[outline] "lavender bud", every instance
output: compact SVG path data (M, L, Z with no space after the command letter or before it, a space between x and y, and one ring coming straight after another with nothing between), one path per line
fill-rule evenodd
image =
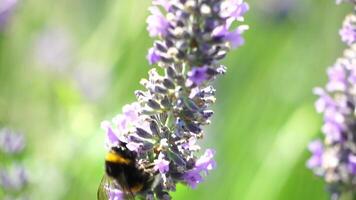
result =
M160 131L157 123L153 120L150 122L150 128L151 132L155 135L160 135Z
M141 137L143 138L147 138L148 139L152 138L152 135L143 129L138 127L136 127L136 134Z
M172 81L169 79L165 78L163 81L163 84L166 88L171 89L175 89L175 85L174 85L173 81Z
M160 110L161 108L160 104L155 101L156 100L149 99L147 103L148 106L155 110Z

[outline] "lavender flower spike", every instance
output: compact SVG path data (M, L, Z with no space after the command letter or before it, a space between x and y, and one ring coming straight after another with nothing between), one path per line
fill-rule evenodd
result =
M204 153L200 153L201 147L197 144L197 140L202 139L205 134L203 128L210 123L213 112L210 108L215 101L215 90L211 85L213 80L226 72L226 67L219 63L232 48L237 48L244 43L242 34L249 27L239 24L244 20L243 16L249 8L247 3L240 0L216 0L212 1L204 0L200 1L192 0L153 0L152 5L149 9L151 13L147 20L149 34L155 38L153 47L149 49L147 59L151 65L156 64L163 69L161 74L154 66L149 72L148 78L140 81L144 88L135 92L137 101L124 107L123 114L120 114L111 121L103 121L102 126L106 133L106 138L109 155L107 161L113 161L112 152L120 153L123 157L127 156L135 161L120 160L140 172L144 185L131 190L132 194L147 199L171 199L169 193L176 190L176 185L181 182L195 189L209 172L217 166L214 160L215 153L214 149L207 149ZM120 181L110 170L106 170L106 174L112 177L118 183L106 188L108 196L119 189ZM141 185L130 179L128 185ZM128 195L123 185L123 196ZM106 165L108 169L112 169L110 165ZM126 171L121 169L120 174Z
M14 155L20 154L23 150L25 146L25 140L23 135L15 132L10 129L6 128L2 128L0 131L0 152L1 158L10 162L1 163L0 168L0 190L2 190L4 195L10 199L19 199L23 198L26 199L25 189L28 184L28 174L26 169L19 161L15 159Z
M331 195L331 199L336 200L343 199L346 194L352 194L352 199L356 198L356 144L355 135L356 119L355 115L356 103L356 70L355 66L356 60L356 37L355 20L356 16L351 14L346 17L340 33L342 40L350 47L344 53L342 57L337 60L336 63L327 70L329 81L324 88L316 88L314 91L319 97L315 105L318 112L323 114L324 122L322 129L324 136L324 141L317 140L309 144L309 149L313 156L308 160L307 165L317 175L323 177L327 185ZM350 3L356 5L356 1L347 1Z

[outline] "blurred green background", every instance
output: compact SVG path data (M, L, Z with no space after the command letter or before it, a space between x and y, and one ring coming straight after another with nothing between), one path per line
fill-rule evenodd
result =
M24 132L28 141L24 161L30 172L31 185L29 189L32 199L96 199L96 191L104 171L103 160L105 153L103 132L100 128L100 121L110 119L121 110L121 106L134 100L133 91L140 88L139 80L147 75L149 68L145 55L152 42L147 33L145 20L150 0L64 0L58 1L32 0L19 2L0 35L0 126L5 126ZM231 52L224 62L228 67L228 73L216 82L218 100L214 108L216 113L209 128L203 146L216 148L218 166L195 191L181 185L173 195L174 199L293 200L308 199L328 199L322 180L316 177L304 166L309 154L306 147L311 139L320 136L321 117L314 110L313 104L316 98L312 93L312 87L324 85L326 78L325 69L335 61L345 47L340 41L338 34L343 18L352 8L347 5L336 6L334 0L249 0L251 8L245 19L250 28L246 35L246 44L236 51Z

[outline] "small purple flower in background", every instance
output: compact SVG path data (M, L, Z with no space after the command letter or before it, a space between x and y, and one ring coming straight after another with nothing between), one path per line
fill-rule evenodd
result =
M75 82L77 87L82 94L87 100L95 102L101 99L108 91L110 80L110 71L107 67L95 62L87 61L82 61L75 69L73 74L73 78Z
M343 194L353 194L352 199L356 198L356 144L355 136L356 118L355 114L356 106L356 83L355 79L356 69L355 65L356 61L355 26L354 25L356 16L352 14L346 17L344 24L340 32L343 41L349 45L349 48L345 50L343 56L337 59L336 63L327 70L329 80L324 88L315 88L314 93L319 96L315 104L317 112L323 114L324 123L321 130L324 134L324 141L317 140L310 143L309 148L312 154L311 158L308 160L307 165L317 175L323 177L328 186L332 200L338 200L343 198ZM346 1L348 2L356 5L356 1Z
M216 165L214 159L215 151L208 148L202 156L198 156L201 147L196 142L205 135L203 127L209 124L213 113L209 108L215 101L215 89L211 86L211 82L226 72L226 68L219 63L231 49L236 48L245 43L242 34L249 26L239 24L244 20L243 16L249 8L248 4L240 0L222 0L210 1L182 0L153 0L149 10L151 14L147 19L149 35L155 38L153 47L149 49L147 60L151 65L156 64L163 69L150 68L148 78L140 81L144 89L135 91L137 102L123 106L122 114L117 115L112 121L103 121L102 126L106 133L106 146L112 152L123 152L134 157L135 168L139 170L152 181L149 186L136 191L132 194L148 200L158 199L163 200L171 199L169 192L175 191L177 183L183 183L195 189L202 180ZM118 187L112 186L108 191L118 189ZM107 175L112 174L107 169Z
M0 151L2 151L7 154L14 154L19 153L24 149L25 145L25 139L23 135L19 133L17 133L11 130L11 129L4 128L0 130Z
M0 3L0 31L4 28L17 4L17 0L1 0Z
M28 177L26 169L21 165L19 164L15 164L15 165L8 169L0 169L0 185L3 189L12 191L12 190L16 191L20 191L21 190L27 185L28 181Z
M34 59L36 63L45 70L56 73L60 72L61 73L66 73L70 72L74 58L75 46L74 41L71 34L66 29L59 27L49 27L51 28L46 28L42 31L39 34L34 42Z

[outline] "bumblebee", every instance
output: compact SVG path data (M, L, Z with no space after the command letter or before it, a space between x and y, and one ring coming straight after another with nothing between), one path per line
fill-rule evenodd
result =
M108 187L121 190L124 194L124 199L135 200L135 195L144 192L148 190L153 186L154 182L154 175L142 169L139 169L136 164L136 153L128 150L124 150L118 147L113 147L107 154L105 160L105 174L100 184L98 189L97 196L98 200L105 200L109 199L108 192L106 188Z

